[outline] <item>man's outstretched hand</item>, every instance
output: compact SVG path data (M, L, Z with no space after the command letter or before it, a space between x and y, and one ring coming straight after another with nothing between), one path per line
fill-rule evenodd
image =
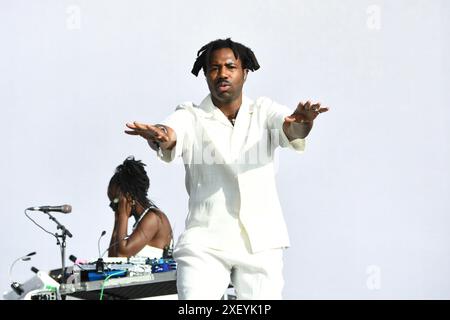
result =
M289 123L295 122L300 123L308 123L313 122L316 117L321 113L329 111L329 108L325 107L321 107L321 103L316 103L312 104L309 100L305 103L300 102L297 107L293 114L285 118L285 121Z
M174 132L170 127L165 126L157 124L158 125L153 125L140 123L136 122L130 123L125 124L131 130L125 130L125 133L132 135L138 135L146 139L151 147L156 150L160 147L164 149L171 149L175 145L176 139Z
M329 108L325 107L321 107L321 103L314 103L314 104L309 101L305 103L300 102L292 115L286 117L283 126L283 130L290 141L300 138L303 139L308 135L312 128L313 122L318 115L325 112L329 111Z

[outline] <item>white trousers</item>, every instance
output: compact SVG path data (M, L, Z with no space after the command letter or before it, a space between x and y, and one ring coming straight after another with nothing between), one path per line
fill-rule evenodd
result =
M282 273L283 265L283 249L273 249L253 254L246 251L230 252L201 247L196 245L185 245L174 250L174 258L177 263L177 284L178 296L180 300L218 300L223 296L230 283L234 286L237 299L243 299L248 300L252 299L269 300L281 299L284 282Z

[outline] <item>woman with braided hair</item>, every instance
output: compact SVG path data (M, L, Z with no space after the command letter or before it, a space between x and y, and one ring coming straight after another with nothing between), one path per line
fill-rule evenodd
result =
M147 196L150 183L146 172L144 168L145 164L131 156L120 165L116 169L114 174L110 180L107 193L110 200L110 206L114 212L115 216L113 232L110 240L109 257L119 257L142 256L153 258L161 258L165 249L169 249L172 244L173 235L171 226L167 217ZM128 236L128 221L132 216L135 220L132 233Z

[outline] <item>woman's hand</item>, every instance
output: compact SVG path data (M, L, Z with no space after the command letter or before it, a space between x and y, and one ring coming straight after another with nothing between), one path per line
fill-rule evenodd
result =
M131 215L132 209L132 200L127 198L125 195L121 194L119 196L118 216L125 215L128 219Z

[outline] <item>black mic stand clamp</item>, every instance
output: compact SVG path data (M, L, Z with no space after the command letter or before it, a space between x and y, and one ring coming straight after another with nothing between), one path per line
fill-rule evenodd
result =
M70 231L63 225L53 216L49 213L49 210L44 210L43 212L48 215L50 220L54 221L57 225L57 230L61 230L61 234L55 233L54 236L55 236L57 241L57 245L60 246L61 256L62 267L61 272L61 282L63 285L66 281L66 275L65 258L66 240L66 236L72 237L72 235ZM59 240L61 237L61 241Z
M97 260L96 265L96 272L99 273L103 273L105 270L105 266L104 261L101 257Z
M21 284L17 282L13 282L11 285L11 287L18 296L21 296L24 292L24 290Z

